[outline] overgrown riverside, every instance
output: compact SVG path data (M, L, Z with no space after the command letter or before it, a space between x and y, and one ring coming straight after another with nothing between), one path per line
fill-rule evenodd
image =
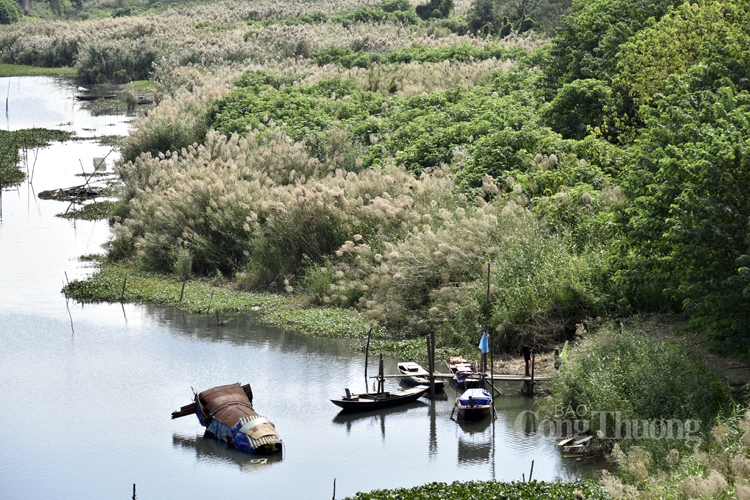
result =
M747 234L750 175L750 5L746 0L544 1L433 0L418 6L402 0L281 1L152 4L87 0L72 5L33 3L30 16L49 19L15 22L0 32L0 62L48 67L75 67L81 82L152 80L158 103L138 120L122 147L119 200L111 209L112 237L99 271L88 281L71 283L66 292L80 300L121 300L124 277L130 276L124 299L156 301L204 314L214 284L234 290L211 307L222 314L258 306L267 321L308 332L361 337L374 325L380 348L395 348L407 357L423 350L423 335L434 329L441 352L473 353L486 321L492 330L495 352L516 352L524 344L547 350L573 340L570 356L557 379L551 404L621 412L630 420L702 420L703 449L667 441L626 440L609 449L619 480L604 476L609 493L619 495L750 497L743 460L747 460L746 421L728 412L726 391L687 346L664 343L631 327L612 326L656 311L684 319L706 349L750 359L750 259ZM722 439L707 428L720 415L717 425L736 429L731 452L717 452ZM189 277L182 303L178 301L184 277Z

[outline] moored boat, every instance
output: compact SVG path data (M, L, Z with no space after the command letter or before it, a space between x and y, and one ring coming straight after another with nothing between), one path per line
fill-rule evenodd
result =
M481 387L485 374L478 371L476 369L471 363L460 356L456 356L454 357L450 357L447 363L449 370L454 375L453 379L457 385L462 386L466 389Z
M415 386L422 385L429 386L430 383L429 372L417 363L413 362L399 362L397 366L399 373L403 375L402 380L405 384ZM434 378L435 390L439 392L444 390L445 382L442 378Z
M347 395L339 399L331 399L331 402L340 407L344 410L352 412L357 411L365 411L381 409L408 403L415 401L430 389L426 386L418 386L413 388L397 391L356 394L351 394L347 388L346 391Z
M479 420L485 418L490 415L493 407L493 402L491 394L482 388L473 388L465 391L462 395L457 398L454 409L458 409L458 420Z
M194 403L184 406L179 410L172 413L173 419L192 414L196 415L201 425L206 428L206 434L227 444L241 451L249 453L273 453L282 449L282 442L273 424L265 417L255 412L252 405L252 391L249 384L242 386L238 383L229 385L215 387L196 394L194 398Z

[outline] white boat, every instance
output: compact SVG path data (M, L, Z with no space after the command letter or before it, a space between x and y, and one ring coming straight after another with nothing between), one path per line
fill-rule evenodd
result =
M399 373L403 375L402 380L405 384L414 386L425 385L429 387L430 381L430 376L428 371L420 365L414 362L399 362L397 366ZM435 378L435 390L439 392L444 390L445 382L442 378Z

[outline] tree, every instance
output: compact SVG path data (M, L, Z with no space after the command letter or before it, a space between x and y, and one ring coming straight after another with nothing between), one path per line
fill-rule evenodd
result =
M620 267L617 278L634 288L655 283L660 287L665 299L677 301L695 324L709 328L712 337L722 349L750 352L750 137L750 94L737 89L727 77L716 81L711 65L696 65L686 75L670 77L666 95L657 98L644 117L644 126L637 141L625 188L633 203L627 211L628 219L624 227L625 240L620 250Z

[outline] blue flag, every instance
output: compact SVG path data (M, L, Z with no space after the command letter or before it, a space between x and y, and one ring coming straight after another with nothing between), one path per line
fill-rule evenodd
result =
M480 341L479 346L478 346L481 351L481 352L485 354L489 352L489 347L488 336L486 332L484 332Z

